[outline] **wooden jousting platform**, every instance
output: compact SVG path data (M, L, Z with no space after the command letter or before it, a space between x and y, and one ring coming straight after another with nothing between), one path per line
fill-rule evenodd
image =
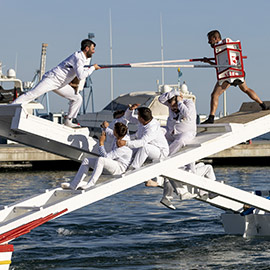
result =
M135 186L160 175L180 182L186 185L213 193L217 195L213 198L199 199L202 201L225 211L222 215L222 219L226 234L241 234L246 237L270 235L270 200L263 197L228 185L222 182L209 180L203 177L178 169L187 164L201 159L266 133L270 131L270 111L259 111L238 112L220 120L216 124L198 125L198 134L192 142L175 155L155 163L148 164L137 170L129 171L118 177L114 177L87 190L63 190L61 187L45 191L41 194L1 207L0 214L0 246L10 248L9 242L18 237L29 232L36 227L48 221L56 218ZM80 161L86 156L96 155L96 141L88 136L88 129L73 129L30 115L19 105L0 106L0 121L1 127L0 136L59 155ZM245 210L244 205L249 205L251 209L255 209L248 215L241 215Z

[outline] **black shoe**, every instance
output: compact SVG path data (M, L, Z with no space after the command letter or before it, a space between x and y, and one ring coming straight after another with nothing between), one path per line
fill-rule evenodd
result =
M265 106L267 105L263 102L264 103L259 104L263 111L264 110L270 110L270 107L269 106Z
M213 115L209 115L208 119L200 124L213 124L214 122L214 120L215 116Z
M201 123L202 124L213 124L214 123L214 119L212 119L208 118L207 120Z

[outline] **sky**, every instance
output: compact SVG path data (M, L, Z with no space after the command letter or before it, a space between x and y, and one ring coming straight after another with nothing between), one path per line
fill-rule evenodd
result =
M111 9L113 63L131 63L161 60L161 41L160 18L162 15L163 44L164 60L197 58L202 57L213 57L213 51L207 43L207 34L210 30L217 29L221 32L223 38L229 37L233 40L240 40L242 45L243 53L248 58L244 62L247 85L255 91L262 100L270 100L268 73L270 34L269 0L228 0L224 1L216 0L169 0L165 1L157 0L106 0L93 1L87 0L0 0L1 23L0 50L0 61L3 65L3 74L10 68L16 69L17 77L23 81L31 81L39 68L42 43L48 43L46 65L46 71L51 69L74 52L80 49L80 41L88 37L88 33L95 33L96 52L93 56L92 63L103 64L110 64L110 22L109 15ZM114 97L133 91L157 91L157 80L161 81L161 68L131 68L129 69L113 69ZM181 82L186 81L190 91L196 96L197 112L201 114L209 114L210 95L216 82L216 74L214 68L202 69L187 68L182 70ZM96 70L92 75L94 103L94 110L99 111L109 103L111 98L110 89L110 69ZM231 86L227 91L227 111L231 113L239 110L242 103L251 100L237 88ZM49 93L50 106L51 112L67 111L69 101L53 93ZM165 69L165 84L177 84L178 77L176 68ZM220 102L217 112L223 111L222 98ZM91 102L87 111L92 111Z

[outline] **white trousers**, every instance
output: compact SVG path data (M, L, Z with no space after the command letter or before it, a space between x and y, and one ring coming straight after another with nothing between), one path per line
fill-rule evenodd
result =
M161 154L160 148L151 144L147 144L142 147L137 149L135 152L135 156L133 161L131 165L132 168L137 169L141 167L146 160L148 158L152 160L157 160L163 157L162 152Z
M183 194L187 192L191 192L192 188L190 186L181 184L179 181L170 180L166 179L164 182L163 198L164 197L169 197L169 198L173 196L173 192L174 190L176 194L179 195ZM195 174L212 180L216 180L215 174L212 166L207 164L207 165L201 162L195 165Z
M196 134L193 133L195 132L187 132L176 134L171 134L168 132L166 132L165 136L169 144L169 156L170 156L176 153L183 147L190 142L191 142L191 140L195 138Z
M62 84L56 79L52 77L43 77L43 78L33 89L18 97L13 103L14 104L26 104L34 100L44 94L50 91L52 91L61 96L69 100L69 108L67 116L69 118L76 118L79 112L82 102L82 96L78 93L76 94L74 89L68 84L64 85Z
M96 158L85 158L81 164L81 165L77 173L71 183L71 187L75 189L86 177L90 168L94 169L94 170L88 183L92 186L96 183L103 171L106 174L116 175L121 174L125 172L125 167L119 162L118 161L103 157L100 157Z
M195 173L200 176L205 177L212 180L216 180L216 177L212 166L208 164L205 164L201 162L195 165Z

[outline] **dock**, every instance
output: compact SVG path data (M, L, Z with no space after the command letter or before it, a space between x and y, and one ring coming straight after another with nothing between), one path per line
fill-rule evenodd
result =
M257 165L269 165L270 159L270 141L262 140L264 141L257 141L252 141L240 144L210 156L204 159L205 162L209 162L213 164L222 165L234 164L241 165L248 165L252 164ZM40 163L44 163L58 162L64 165L71 162L71 159L67 158L41 150L31 147L20 144L0 144L0 167L11 167L14 162L18 166L27 166L31 167L33 164ZM76 163L75 161L72 162Z
M0 144L0 170L8 170L12 169L16 170L20 169L43 170L78 170L80 163L71 159L58 155L54 154L38 149L20 144Z
M262 140L257 139L244 142L215 154L208 157L204 160L210 160L214 164L220 164L227 165L225 164L250 165L269 165L270 157L270 140ZM256 120L260 117L268 115L270 111L268 110L262 111L258 104L254 102L244 102L241 106L239 111L219 119L214 122L220 124L230 123L241 124L247 124L248 122ZM265 102L269 107L270 101ZM200 126L198 128L200 131Z
M0 162L25 162L30 161L28 162L41 161L50 161L69 160L67 158L57 155L44 151L34 148L19 144L1 144L0 147Z

